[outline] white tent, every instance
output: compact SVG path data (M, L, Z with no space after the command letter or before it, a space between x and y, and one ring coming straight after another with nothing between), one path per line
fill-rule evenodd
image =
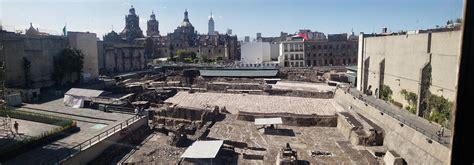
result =
M63 102L64 102L65 105L68 106L75 108L80 108L84 107L84 101L87 100L91 100L91 99L99 96L105 92L101 90L82 89L80 88L72 88L67 92L65 93Z

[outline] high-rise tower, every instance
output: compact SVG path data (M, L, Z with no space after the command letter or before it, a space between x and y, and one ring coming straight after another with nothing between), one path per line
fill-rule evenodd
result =
M213 35L215 32L214 26L214 22L212 12L211 10L211 15L209 16L208 27L208 33L209 35Z

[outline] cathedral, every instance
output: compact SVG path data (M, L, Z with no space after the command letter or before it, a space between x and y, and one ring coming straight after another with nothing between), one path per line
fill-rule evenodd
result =
M139 24L139 17L132 6L129 10L129 14L125 16L125 28L119 33L113 31L103 36L103 41L99 43L99 63L101 74L114 74L133 71L142 70L146 68L148 63L157 58L165 58L175 56L178 50L190 50L195 52L201 58L230 62L240 59L240 44L237 39L237 36L228 34L220 34L214 30L214 22L212 12L208 23L208 33L204 34L199 34L195 29L188 16L189 12L185 10L183 20L173 32L165 35L161 35L159 29L159 23L153 10L147 23L146 36L144 36Z
M214 21L211 14L208 24L209 26L207 34L199 34L195 29L189 19L187 10L185 10L183 20L173 32L163 36L159 35L158 26L154 13L153 12L151 18L148 22L147 31L146 50L145 52L152 58L160 58L173 56L177 50L190 50L195 52L203 58L228 61L229 62L240 59L240 52L239 43L236 36L234 36L227 34L220 34L214 30Z

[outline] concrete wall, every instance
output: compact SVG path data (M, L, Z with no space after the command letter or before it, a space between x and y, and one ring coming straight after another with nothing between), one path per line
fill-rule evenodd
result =
M98 156L109 147L115 144L125 136L120 132L122 131L117 131L117 132L111 135L90 147L74 156L63 162L60 163L66 165L77 165L86 164ZM128 132L132 132L140 127L148 124L148 118L144 117L135 122L127 127L128 131Z
M0 45L3 45L3 51L0 51L5 58L6 64L6 78L5 85L10 88L21 87L25 86L25 74L23 64L23 58L26 58L30 63L30 71L29 76L32 83L32 88L38 88L52 86L55 83L50 79L53 72L53 58L63 49L67 47L67 41L65 37L57 36L28 36L2 31L0 31Z
M450 31L448 32L425 33L417 34L399 35L372 37L365 37L359 40L359 56L358 67L359 71L358 80L358 89L364 91L368 86L372 86L372 92L375 93L375 89L380 89L381 81L390 87L393 92L392 98L396 101L401 103L405 106L408 104L403 95L399 91L405 89L420 96L419 92L420 88L421 75L421 71L424 66L431 61L432 69L432 84L429 90L434 94L442 96L451 101L455 99L455 87L458 63L457 62L458 54L460 43L461 31ZM384 61L384 71L380 71L382 66Z
M266 61L270 61L271 55L271 48L270 43L266 42L249 42L251 43L246 43L242 44L241 49L241 57L240 61L243 63L247 63L254 64L262 63Z
M83 81L88 82L86 81L94 80L98 79L99 74L97 73L99 72L98 67L99 67L98 58L97 37L95 33L83 32L68 32L68 35L69 45L74 48L81 50L84 55L84 62L82 72L83 70Z
M433 140L432 143L429 143L426 136L410 127L406 125L401 126L399 121L386 114L382 115L379 110L370 106L366 106L363 102L354 98L351 94L346 94L341 90L336 90L335 99L344 106L352 105L354 111L355 111L367 118L379 126L385 131L384 146L387 146L389 150L394 150L410 164L424 164L428 165L449 164L450 156L451 151L449 147L443 145Z

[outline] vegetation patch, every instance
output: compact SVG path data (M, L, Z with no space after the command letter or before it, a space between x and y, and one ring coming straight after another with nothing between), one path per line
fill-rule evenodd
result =
M402 89L400 93L404 96L405 100L409 103L408 104L406 107L405 105L405 109L414 114L416 114L417 109L417 105L418 97L415 93L408 91L406 89Z

